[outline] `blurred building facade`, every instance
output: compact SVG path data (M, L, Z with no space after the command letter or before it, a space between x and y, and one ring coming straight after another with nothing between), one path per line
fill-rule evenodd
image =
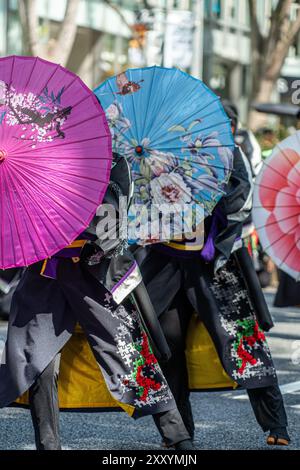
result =
M119 2L112 0L112 4L120 8L120 14L115 10L100 0L81 0L77 17L77 35L67 65L73 71L79 74L88 85L93 86L108 76L120 71L128 65L128 43L132 33L126 23L133 24L135 20L135 14L132 7L133 2L129 0L122 0L122 7ZM22 54L22 37L18 11L18 0L0 0L0 23L2 27L0 33L0 55ZM64 15L67 0L37 0L39 19L39 41L46 46L58 30ZM124 15L126 22L120 16Z
M236 103L240 110L242 118L246 116L248 105L248 99L251 89L251 79L250 75L251 57L250 23L249 12L247 6L247 0L205 0L204 7L204 55L203 80L223 98L228 98ZM264 2L264 0L260 0L259 4Z
M249 105L249 96L251 96L251 59L250 18L248 6L248 0L204 0L204 55L203 80L221 96L230 99L238 105L242 120L246 121ZM300 34L294 45L290 48L289 55L282 70L282 76L278 82L277 88L274 92L274 100L289 101L292 92L291 83L296 78L300 79ZM258 12L258 19L262 32L267 34L272 9L276 4L278 0L259 0L257 4ZM300 6L299 1L295 1L292 7L291 16L297 15Z
M250 20L247 0L111 0L107 2L100 0L81 0L77 20L78 27L76 38L67 66L81 76L89 86L93 86L110 76L128 67L136 67L154 64L180 68L202 79L223 98L228 98L235 102L240 109L242 120L246 119L251 91L251 55ZM18 0L0 0L0 54L5 55L22 53L22 38L18 14ZM37 0L39 16L39 36L41 43L47 44L60 26L65 10L66 0ZM278 87L278 92L282 99L288 99L289 82L293 78L300 78L300 37L291 49L290 54L286 61ZM277 0L258 0L259 18L262 29L267 31L271 10ZM296 14L300 2L296 2L292 14Z

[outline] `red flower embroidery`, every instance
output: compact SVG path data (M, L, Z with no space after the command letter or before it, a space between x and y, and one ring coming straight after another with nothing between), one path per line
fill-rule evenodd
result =
M242 361L242 365L238 370L239 374L243 374L246 367L247 363L254 365L257 363L257 359L252 356L249 352L247 352L244 346L244 341L251 347L253 347L257 341L266 341L265 335L259 328L257 321L253 328L253 334L250 336L243 336L240 341L237 351L238 356Z
M159 391L162 385L160 382L157 382L153 379L144 375L145 370L145 366L149 366L150 370L154 370L154 366L157 362L156 358L150 349L148 338L145 332L142 332L142 341L141 348L139 348L140 357L137 361L133 375L135 380L139 387L142 391L140 398L141 401L146 402L149 394L150 390ZM130 383L129 379L124 379L123 382L124 385L129 385Z
M146 401L147 398L151 389L157 391L161 388L161 383L157 382L153 379L143 376L143 370L146 364L147 365L153 368L153 364L157 364L157 359L150 350L148 338L145 332L142 333L142 345L141 354L144 359L144 364L138 366L136 379L139 386L143 388L143 392L141 397L141 401Z

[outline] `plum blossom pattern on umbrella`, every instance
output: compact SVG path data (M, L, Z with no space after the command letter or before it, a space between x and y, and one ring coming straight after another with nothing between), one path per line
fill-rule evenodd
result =
M40 142L53 142L53 140L58 138L65 139L65 134L62 130L63 125L72 111L72 106L64 107L60 106L61 98L64 90L64 86L59 90L56 96L52 90L49 95L48 86L43 89L41 95L38 96L31 92L18 92L15 87L0 80L0 101L2 112L1 124L5 123L9 126L13 126L20 125L22 132L20 136L14 136L18 140L29 140L32 149L36 148L36 144ZM55 133L51 133L54 129Z
M276 146L272 154L267 160L256 181L254 196L254 219L263 248L267 252L277 265L281 269L297 280L300 280L300 133L299 131Z
M122 89L127 92L121 92L119 75L107 80L94 91L105 111L113 139L113 151L123 156L129 161L135 186L132 204L150 208L153 203L162 203L203 206L205 216L209 215L224 193L232 169L233 151L234 143L229 120L224 111L219 98L200 81L176 69L168 69L160 67L150 67L142 69L131 69L122 74ZM130 85L126 86L125 77Z

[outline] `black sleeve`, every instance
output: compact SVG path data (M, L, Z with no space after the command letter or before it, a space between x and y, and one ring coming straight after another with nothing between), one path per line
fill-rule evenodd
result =
M239 147L235 147L234 154L233 171L226 189L226 193L218 204L225 215L234 217L235 213L239 219L238 215L243 209L247 203L252 191L252 178L250 168L247 168L247 164ZM250 204L248 212L252 209Z
M241 237L243 226L251 211L252 205L252 180L251 171L249 166L239 147L235 147L234 158L233 171L227 187L226 193L217 206L216 213L221 213L223 217L222 227L219 231L215 239L216 257L215 264L217 270L221 260L225 261L229 259L235 243L238 238Z

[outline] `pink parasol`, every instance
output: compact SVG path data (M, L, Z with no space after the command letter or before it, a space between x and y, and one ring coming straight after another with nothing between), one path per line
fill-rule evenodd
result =
M254 220L262 246L277 265L281 269L297 280L300 280L300 130L276 146L271 156L266 160L265 164L256 181L256 187L254 193Z
M38 58L13 56L0 59L0 269L28 265L51 256L72 242L89 224L104 196L109 179L112 156L110 132L102 108L94 95L77 76L60 66Z

